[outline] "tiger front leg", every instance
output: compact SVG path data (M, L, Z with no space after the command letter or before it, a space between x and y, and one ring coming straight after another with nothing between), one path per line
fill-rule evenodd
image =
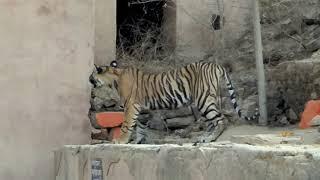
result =
M131 103L126 105L124 115L125 115L124 120L121 127L120 136L118 139L114 139L112 142L115 144L125 144L129 143L130 138L133 130L136 124L137 118L140 110L140 106L137 104Z

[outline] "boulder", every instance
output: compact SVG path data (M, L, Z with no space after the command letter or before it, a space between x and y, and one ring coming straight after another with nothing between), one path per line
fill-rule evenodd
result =
M291 107L288 111L287 115L288 119L292 122L293 121L294 122L298 121L298 116Z
M166 120L166 121L168 128L173 129L179 129L184 128L190 125L191 124L195 121L195 119L193 115L189 116L183 117L178 117L167 119Z

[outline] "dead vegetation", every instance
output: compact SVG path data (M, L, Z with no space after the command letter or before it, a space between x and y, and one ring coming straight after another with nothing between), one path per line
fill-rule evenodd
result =
M141 19L135 24L126 24L125 27L119 27L122 28L131 29L133 35L129 39L121 34L119 34L117 45L117 59L126 60L144 61L149 61L164 60L169 58L173 54L167 49L168 45L164 40L165 35L161 29L158 25L152 22L148 22L149 26L143 29L141 24L144 24L146 20Z

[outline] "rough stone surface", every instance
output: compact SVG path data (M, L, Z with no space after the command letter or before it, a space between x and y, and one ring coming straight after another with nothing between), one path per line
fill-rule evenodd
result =
M287 115L290 120L293 121L297 121L298 119L298 117L296 113L290 108L288 112L288 115Z
M113 89L106 85L104 85L104 86L96 88L93 88L91 94L91 111L96 111L115 110L118 108L119 110L119 98L120 100L118 93Z
M231 136L231 138L230 140L235 143L245 144L258 145L263 145L282 144L302 144L303 142L303 141L302 137L298 136L291 136L285 137L280 135L274 134L258 134L256 135L239 135Z
M319 49L320 45L318 40L319 34L319 30L318 25L308 25L303 20L310 18L315 19L319 19L319 10L320 4L315 0L304 1L296 0L289 0L280 3L276 0L260 0L261 9L262 35L264 48L263 49L264 59L267 64L276 64L280 63L284 60L302 59L308 57L312 51ZM289 12L287 8L290 8Z
M166 120L168 128L172 129L183 128L184 128L191 124L191 123L195 121L195 120L194 116L188 116L186 117L179 117L167 119Z
M289 122L287 117L283 115L280 119L280 122L279 120L280 125L289 125Z
M317 80L320 76L320 61L316 59L307 59L303 60L297 61L292 61L281 63L274 68L268 70L266 74L267 80L267 87L268 111L270 115L270 119L271 123L275 121L281 121L281 116L285 114L289 119L291 124L292 123L296 122L299 118L292 114L299 114L303 111L305 103L309 100L314 98L318 99L319 94L315 93L320 89L320 82Z
M281 180L285 179L296 180L301 180L305 179L316 180L320 179L320 150L319 146L274 145L272 146L256 146L241 144L234 144L226 142L218 143L204 144L200 146L182 145L184 146L172 145L104 145L66 146L60 150L55 152L55 170L56 180L82 180L91 178L91 165L93 160L102 162L102 172L98 171L103 175L103 179L114 180L176 180L193 180L197 179L208 180L254 180L258 179L275 180Z
M320 59L320 49L318 50L312 54L311 58L316 59Z

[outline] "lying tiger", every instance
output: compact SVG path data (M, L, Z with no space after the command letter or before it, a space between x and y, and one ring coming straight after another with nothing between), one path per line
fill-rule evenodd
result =
M135 126L137 125L137 132L136 143L140 143L144 138L144 133L145 125L136 120L140 111L146 109L172 109L187 105L194 104L202 115L209 123L205 133L199 138L199 142L210 142L215 140L221 134L224 129L224 115L220 112L218 107L219 99L219 87L221 78L225 79L233 106L239 117L249 121L258 118L258 113L251 117L243 116L236 100L234 89L228 74L222 66L212 63L198 62L190 64L184 67L157 74L149 74L135 68L119 68L117 62L114 61L108 66L97 67L97 73L94 77L93 83L99 87L109 80L111 75L114 79L114 85L120 96L120 101L124 106L125 119L122 125L120 138L113 141L113 143L129 143L130 137Z

